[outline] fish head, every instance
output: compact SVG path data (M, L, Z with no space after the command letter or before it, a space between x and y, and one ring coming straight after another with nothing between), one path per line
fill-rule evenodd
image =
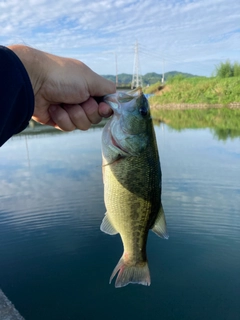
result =
M150 137L150 132L152 129L152 122L149 104L140 87L136 89L128 92L119 92L105 96L104 101L110 106L113 111L113 115L106 127L103 133L103 143L108 144L109 148L117 153L121 156L138 155L146 148Z

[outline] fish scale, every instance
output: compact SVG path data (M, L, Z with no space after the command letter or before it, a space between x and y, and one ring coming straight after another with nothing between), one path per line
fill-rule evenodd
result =
M113 116L106 125L103 131L102 147L103 151L103 164L104 198L107 211L101 226L101 230L111 235L119 233L123 242L124 252L113 272L109 282L118 273L115 287L121 287L131 283L137 283L145 285L150 285L150 276L147 259L146 248L147 238L150 227L160 236L167 238L166 224L161 202L161 171L156 140L148 103L141 90L137 89L126 94L118 94L106 96L104 100L111 106L114 112Z

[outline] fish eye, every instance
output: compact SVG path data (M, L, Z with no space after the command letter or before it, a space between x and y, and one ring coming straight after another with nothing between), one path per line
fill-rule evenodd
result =
M144 106L140 108L139 111L141 115L145 117L148 113L148 108Z

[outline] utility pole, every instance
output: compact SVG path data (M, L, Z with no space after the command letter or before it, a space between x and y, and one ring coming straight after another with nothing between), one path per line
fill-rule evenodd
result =
M165 60L163 57L163 63L162 68L163 66L162 79L162 83L163 85L165 81L164 77L165 67Z
M138 42L136 42L135 47L134 62L133 75L132 80L131 89L136 88L140 86L141 87L143 86L142 79L140 72L139 55Z
M115 51L115 57L116 71L116 88L118 85L118 68L117 59L117 55Z

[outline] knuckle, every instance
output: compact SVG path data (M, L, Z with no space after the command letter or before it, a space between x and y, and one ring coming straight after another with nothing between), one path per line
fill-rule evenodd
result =
M70 110L69 109L69 114L71 118L71 119L73 122L81 120L84 116L85 117L84 111L81 106L79 106L74 108Z

